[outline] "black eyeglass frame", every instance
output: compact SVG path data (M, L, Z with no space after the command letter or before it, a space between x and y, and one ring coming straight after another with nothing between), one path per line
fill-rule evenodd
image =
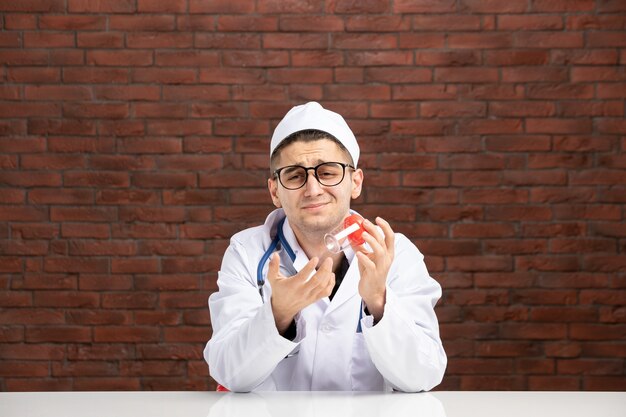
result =
M290 165L282 167L277 169L273 172L273 176L278 179L279 183L287 190L296 190L301 188L305 186L307 182L309 177L308 172L313 169L314 176L320 185L327 187L333 187L338 185L343 182L344 178L345 178L346 168L356 169L353 165L345 163L332 161L323 162L313 167L307 167L300 165ZM327 185L322 183L318 175L318 171L319 167L329 164L336 164L342 167L342 175L340 180L336 183L332 185ZM296 188L290 188L284 185L280 176L280 172L288 168L301 168L305 170L305 178L303 184Z

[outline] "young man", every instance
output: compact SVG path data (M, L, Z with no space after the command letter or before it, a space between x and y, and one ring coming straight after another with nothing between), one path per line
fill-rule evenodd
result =
M272 390L397 390L411 392L428 390L441 382L447 361L441 342L434 307L441 294L441 287L428 275L421 252L404 236L393 232L388 223L380 218L364 222L364 245L348 248L337 254L327 251L323 236L337 227L350 213L350 201L360 195L365 174L357 166L360 152L356 138L342 117L313 102L291 108L276 128L270 145L271 171L268 188L276 210L269 214L264 225L245 230L233 236L224 257L218 280L219 291L209 297L213 334L204 351L212 377L220 384L233 391Z

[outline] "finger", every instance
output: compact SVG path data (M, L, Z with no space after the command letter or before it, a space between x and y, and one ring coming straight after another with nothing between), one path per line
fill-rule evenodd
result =
M332 258L326 258L322 263L320 267L307 283L310 291L316 291L320 288L324 288L331 276L335 277L332 271L332 265L333 263Z
M384 236L382 236L376 225L369 221L370 220L365 220L364 224L366 225L366 231L372 236L382 245L384 245Z
M362 233L362 237L365 241L371 248L375 257L379 257L383 256L386 252L386 247L382 243L377 240L370 234L367 232ZM361 253L368 254L367 252L363 252Z
M333 259L329 257L323 261L323 262L318 271L332 272L333 263Z
M280 259L277 253L276 252L272 254L270 258L268 271L267 278L270 282L271 283L279 276Z
M356 255L358 259L359 263L359 265L365 268L366 269L370 269L374 270L376 267L375 263L364 254L360 252L359 251Z
M388 222L380 217L376 217L376 222L382 229L385 236L385 244L389 253L393 257L395 245L395 234Z
M335 273L327 273L320 277L319 278L319 284L313 291L317 299L328 296L331 294L335 284Z
M308 263L293 277L295 278L302 281L307 281L311 275L315 270L315 266L316 266L318 262L318 257L313 257L315 258L310 259Z

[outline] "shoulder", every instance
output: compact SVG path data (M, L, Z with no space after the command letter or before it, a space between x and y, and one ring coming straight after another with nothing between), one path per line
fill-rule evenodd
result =
M407 237L404 234L395 232L395 238L394 245L396 252L399 256L401 254L405 256L411 256L415 258L420 258L420 259L424 257L415 244Z

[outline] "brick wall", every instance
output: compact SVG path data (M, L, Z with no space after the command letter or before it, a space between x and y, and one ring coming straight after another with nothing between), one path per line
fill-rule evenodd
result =
M626 390L626 155L625 99L626 95L626 2L617 0L360 0L212 0L0 0L0 351L0 390L213 389L200 353L211 332L206 300L215 287L216 272L231 233L261 221L272 207L266 189L268 136L281 116L294 104L314 99L345 115L361 142L367 186L355 207L370 217L381 215L418 244L434 277L444 286L444 295L437 308L450 365L442 389Z

